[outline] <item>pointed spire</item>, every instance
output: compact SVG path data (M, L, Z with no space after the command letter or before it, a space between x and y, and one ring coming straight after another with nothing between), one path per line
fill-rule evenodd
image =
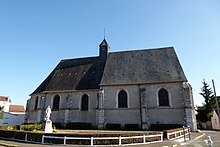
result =
M100 45L101 46L103 46L108 45L108 44L105 38L104 38Z
M104 40L105 38L105 27L104 29Z

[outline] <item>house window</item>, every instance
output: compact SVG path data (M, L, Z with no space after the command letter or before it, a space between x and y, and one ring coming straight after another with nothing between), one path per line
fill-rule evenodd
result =
M159 106L170 106L169 103L169 96L168 91L163 88L161 89L160 89L158 93L159 99Z
M81 111L88 111L89 98L87 94L85 94L82 96L81 103Z
M121 108L127 108L128 107L127 100L127 95L126 91L122 90L118 93L118 107Z
M52 109L57 110L59 110L60 98L60 96L59 95L55 95L54 99L53 100L53 105Z
M37 110L38 106L38 95L35 100L35 105L34 109Z

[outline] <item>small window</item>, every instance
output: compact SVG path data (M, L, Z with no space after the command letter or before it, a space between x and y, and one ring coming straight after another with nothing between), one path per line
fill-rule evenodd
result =
M128 107L127 100L127 95L126 91L122 90L118 93L118 107L121 108L127 108Z
M168 91L162 88L163 89L160 89L158 93L159 99L159 106L170 106L169 103L169 98Z
M35 105L34 109L37 110L38 106L38 95L35 100Z
M81 111L88 111L89 98L87 94L85 94L82 96L81 103Z
M53 105L52 109L57 110L59 110L60 98L60 96L59 95L55 95L54 99L53 100Z

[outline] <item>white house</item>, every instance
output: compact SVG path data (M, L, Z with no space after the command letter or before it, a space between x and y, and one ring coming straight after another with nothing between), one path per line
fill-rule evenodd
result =
M1 109L0 113L3 114L3 118L0 122L0 126L6 126L10 125L14 126L15 125L19 125L24 123L25 111L24 106L22 105L12 105L11 103L11 99L9 97L1 96L0 97L0 105ZM1 112L4 111L3 113Z
M3 108L4 106L4 112L9 112L9 107L11 103L11 99L8 97L4 96L0 96L0 108Z
M211 118L212 128L216 130L220 130L220 113L219 115L217 110L219 110L217 108L213 110L213 116Z

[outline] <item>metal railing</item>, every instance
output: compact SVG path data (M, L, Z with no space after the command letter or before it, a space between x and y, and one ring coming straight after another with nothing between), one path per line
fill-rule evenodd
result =
M122 140L127 139L135 139L142 138L143 140L143 142L141 143L130 143L130 145L133 144L131 145L138 144L147 144L151 143L162 142L163 140L163 134L161 133L162 134L152 135L135 136L127 137L120 137L122 136L116 137L69 137L63 136L65 137L49 136L43 135L42 138L42 144L45 144L45 140L46 138L51 139L59 139L63 140L63 144L65 145L67 144L67 140L90 140L90 145L93 146L94 144L94 140L118 140L118 145L129 145L127 144L122 144ZM146 142L146 138L153 138L155 137L159 137L161 139L154 141ZM111 145L110 143L109 145Z

